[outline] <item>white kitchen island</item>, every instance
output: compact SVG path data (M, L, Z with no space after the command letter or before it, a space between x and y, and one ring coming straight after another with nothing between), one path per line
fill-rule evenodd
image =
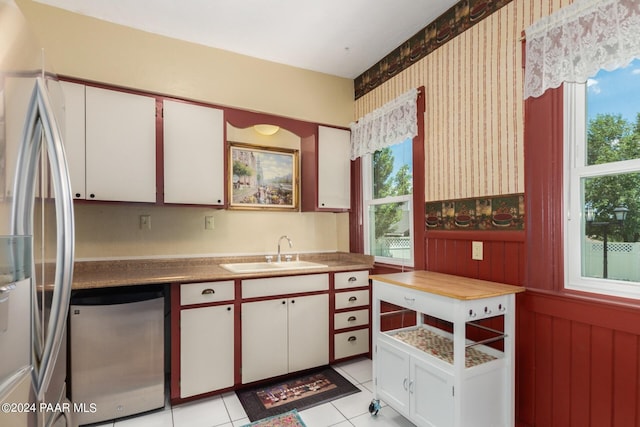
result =
M515 294L525 290L520 287L426 271L416 271L371 276L373 283L373 351L374 401L370 409L374 414L378 411L378 398L398 411L418 426L453 427L509 427L514 425L514 376Z

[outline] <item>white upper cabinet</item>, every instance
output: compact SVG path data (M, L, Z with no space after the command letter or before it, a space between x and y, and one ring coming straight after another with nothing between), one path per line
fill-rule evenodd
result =
M156 203L156 119L155 98L141 95L87 86L85 96L86 104L86 198L90 200L100 200Z
M64 95L64 120L61 120L61 128L69 170L72 192L74 198L79 199L86 199L85 184L85 85L64 81L59 82Z
M350 169L351 165L350 156L350 131L346 130L319 126L318 131L318 208L323 209L350 209Z
M188 103L165 100L163 108L164 146L164 203L219 205L224 205L224 117L223 110Z

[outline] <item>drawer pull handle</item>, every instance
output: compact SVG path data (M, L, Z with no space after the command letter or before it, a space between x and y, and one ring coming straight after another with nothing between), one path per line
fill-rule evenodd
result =
M347 320L348 322L352 322L357 320L356 317L357 316L350 316Z
M208 295L215 294L215 290L210 288L206 288L208 289L204 289L201 294L204 295Z
M357 281L357 278L355 276L351 276L350 278L349 276L348 282L353 282Z
M407 386L408 379L406 378L404 378L403 382L403 386L404 390L408 390L408 384Z
M501 304L499 304L498 309L501 312L506 311L506 307Z
M492 309L491 311L488 307L485 306L484 310L485 314L490 314L492 313Z
M231 307L227 307L227 311L231 311L232 308Z
M348 339L348 342L354 342L358 339L354 336L350 336Z
M351 302L353 302L357 300L357 297L356 296L353 296L349 297L348 301Z
M474 318L476 317L476 313L471 309L469 311L469 317Z

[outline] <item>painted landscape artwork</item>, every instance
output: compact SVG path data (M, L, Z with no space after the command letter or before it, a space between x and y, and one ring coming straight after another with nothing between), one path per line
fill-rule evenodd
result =
M298 159L296 150L254 146L245 144L231 143L230 148L230 163L229 198L231 207L252 209L261 208L284 209L296 209L298 205L297 176Z

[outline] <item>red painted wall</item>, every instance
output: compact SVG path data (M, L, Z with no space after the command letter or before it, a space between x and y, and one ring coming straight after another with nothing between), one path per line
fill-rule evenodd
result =
M541 98L526 100L525 147L525 196L527 219L525 232L491 232L427 231L424 239L426 269L447 273L526 286L528 291L517 296L516 377L516 420L519 427L568 427L640 426L640 304L631 300L602 297L564 290L562 213L563 209L562 152L562 89L547 91ZM480 262L471 260L471 241L484 241L484 259Z

